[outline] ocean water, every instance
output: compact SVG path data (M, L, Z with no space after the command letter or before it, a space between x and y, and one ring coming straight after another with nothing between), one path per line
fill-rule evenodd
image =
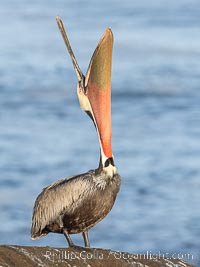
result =
M0 147L0 244L9 244L66 247L66 239L61 235L51 234L34 242L30 238L32 209L37 196L45 186L61 178L84 172L98 165L99 151L96 133L92 124L86 115L80 110L76 94L76 76L55 21L55 16L59 14L65 24L76 56L82 70L86 71L92 54L106 27L112 27L115 39L113 56L112 93L113 150L118 170L122 178L122 186L114 207L108 216L89 232L92 246L135 253L160 252L173 257L179 257L196 264L200 263L200 142L200 34L200 6L198 1L180 0L171 2L155 0L127 1L63 1L46 1L8 0L1 3L0 16ZM76 244L82 244L82 237L78 235L71 236Z

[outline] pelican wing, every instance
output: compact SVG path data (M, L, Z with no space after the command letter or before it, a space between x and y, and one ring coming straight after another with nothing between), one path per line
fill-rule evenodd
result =
M33 212L32 223L32 229L31 231L32 239L45 235L42 231L46 226L52 223L58 219L64 212L68 212L70 214L81 205L82 201L82 194L87 195L92 189L91 187L92 171L84 174L63 179L60 180L43 189L43 190L36 199Z

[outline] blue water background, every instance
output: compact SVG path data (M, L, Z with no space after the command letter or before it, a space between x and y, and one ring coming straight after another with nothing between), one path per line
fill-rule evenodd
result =
M112 91L113 151L118 170L122 178L122 186L113 210L105 219L90 231L90 240L93 247L100 247L135 253L157 252L172 253L191 253L195 258L191 262L195 263L200 262L200 99L200 6L198 1L189 0L163 1L156 0L124 1L96 1L38 0L34 1L22 0L16 1L8 0L1 3L0 16L0 219L0 244L10 244L66 247L66 240L62 235L50 234L46 237L35 241L30 240L30 229L33 204L42 188L60 178L84 172L98 165L99 151L96 133L92 124L86 115L80 110L76 94L76 77L70 60L55 21L55 16L60 15L65 23L75 53L82 70L86 72L91 55L106 27L112 27L115 39L113 57ZM82 236L71 236L76 243L82 244Z

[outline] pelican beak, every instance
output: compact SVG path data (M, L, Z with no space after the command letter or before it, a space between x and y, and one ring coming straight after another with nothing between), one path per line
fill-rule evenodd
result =
M73 64L77 77L79 83L84 85L84 82L85 78L81 71L80 67L79 66L75 57L72 49L66 32L62 21L57 15L56 17L56 21L58 25L60 31L64 41L67 48Z
M111 29L108 28L100 40L96 49L95 50L90 62L86 76L85 82L86 86L86 94L88 98L91 108L90 112L92 113L98 132L103 154L108 158L112 157L111 136L112 132L111 125L111 76L112 58L113 36Z
M73 65L75 69L78 81L77 92L81 108L88 113L94 122L98 133L100 144L101 149L101 153L104 159L112 157L111 134L112 136L111 121L111 76L112 58L113 36L111 29L108 28L103 35L98 44L91 59L87 72L86 78L82 73L73 52L71 47L65 30L62 22L59 17L56 17L56 20L66 45L72 61Z

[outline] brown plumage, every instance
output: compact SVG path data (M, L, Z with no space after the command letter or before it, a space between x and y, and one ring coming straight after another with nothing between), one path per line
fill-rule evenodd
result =
M60 29L69 52L77 75L78 81L77 91L80 104L82 108L92 119L97 130L100 146L100 162L98 168L79 175L59 180L43 189L43 190L36 199L33 211L31 235L33 239L43 236L51 232L64 234L70 246L74 245L69 234L83 233L85 246L89 246L89 243L87 230L91 228L105 217L109 213L113 206L120 187L120 177L114 164L111 145L111 119L110 90L111 68L112 46L113 38L111 30L107 29L104 35L101 39L94 53L89 66L86 77L82 73L75 58L61 20L57 16L57 22Z
M120 178L118 174L114 174L113 177L109 177L102 171L98 174L98 170L92 170L87 173L64 179L61 180L45 188L37 198L35 203L32 228L32 238L42 237L50 232L59 233L63 233L63 229L67 234L74 234L86 231L104 218L112 208L113 205L120 186Z

